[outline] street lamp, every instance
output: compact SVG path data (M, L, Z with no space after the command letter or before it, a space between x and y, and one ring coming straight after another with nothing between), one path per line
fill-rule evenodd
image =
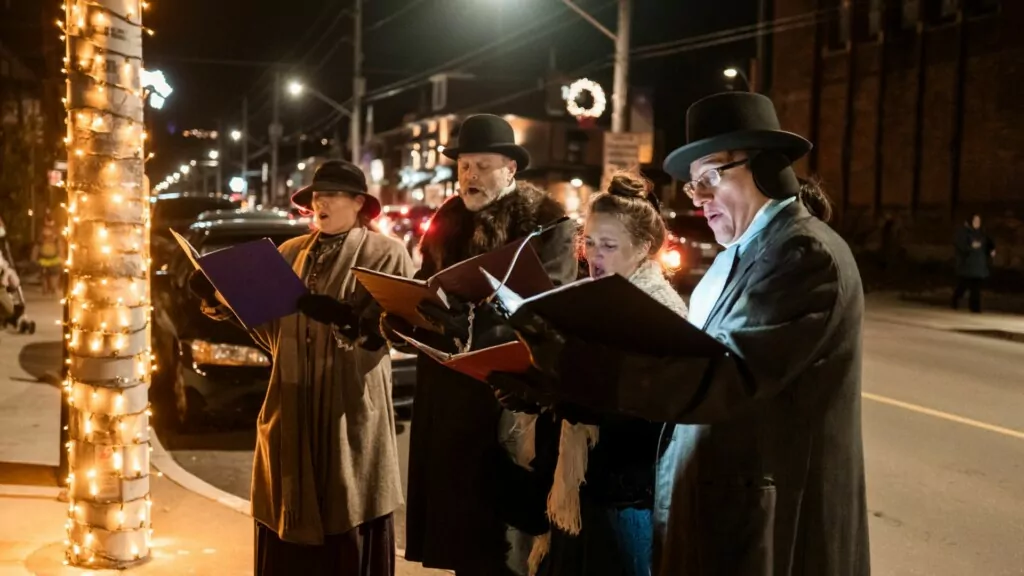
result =
M236 142L240 141L242 139L243 135L241 131L236 129L231 131L230 134L231 139Z
M304 86L300 83L296 81L291 81L288 86L289 93L293 96L297 96L301 95L304 90Z
M743 81L747 91L750 91L751 88L749 80L746 74L741 70L734 67L730 67L723 70L723 76L731 80L733 80L739 76Z
M217 160L219 157L219 151L215 150L210 150L208 154L208 157L212 160Z

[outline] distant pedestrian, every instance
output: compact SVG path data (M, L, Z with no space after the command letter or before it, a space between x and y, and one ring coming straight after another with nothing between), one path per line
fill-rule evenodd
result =
M970 310L975 313L981 313L981 289L985 279L989 277L991 269L991 261L995 254L995 244L982 227L982 217L978 214L974 214L957 233L954 242L956 265L957 284L952 299L952 308L957 309L965 291L969 294L968 298Z
M58 293L60 276L64 252L64 243L55 221L50 214L46 214L39 237L33 247L32 260L38 266L42 283L42 295L52 295Z

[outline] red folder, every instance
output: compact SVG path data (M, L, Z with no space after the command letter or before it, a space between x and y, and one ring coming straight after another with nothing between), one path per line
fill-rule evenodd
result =
M403 334L398 334L412 345L433 359L449 368L467 375L485 383L489 375L493 372L525 373L531 367L530 350L518 340L495 346L460 354L450 354L431 347Z

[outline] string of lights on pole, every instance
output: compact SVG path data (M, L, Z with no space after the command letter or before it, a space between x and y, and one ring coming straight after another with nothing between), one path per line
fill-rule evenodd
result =
M138 0L69 0L63 7L65 20L56 22L67 45L63 71L67 76L67 121L68 172L66 181L68 222L65 234L68 240L65 340L66 378L63 385L69 409L67 452L69 461L66 563L97 568L125 568L149 558L152 535L150 485L150 407L147 391L154 366L150 343L149 249L150 203L144 175L146 134L143 121L146 92L143 80L142 35L153 31L143 28L141 15L147 4Z

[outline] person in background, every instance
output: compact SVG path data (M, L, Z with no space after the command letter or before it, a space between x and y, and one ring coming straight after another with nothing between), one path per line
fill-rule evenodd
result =
M294 193L292 203L313 215L316 231L281 244L280 252L311 291L297 302L302 313L290 315L250 331L257 343L273 355L271 378L258 420L251 502L256 525L255 576L338 576L395 576L395 532L393 514L403 503L393 406L390 356L379 331L379 309L351 271L357 266L399 276L412 276L411 258L400 242L367 229L367 223L381 212L379 201L368 193L364 174L356 165L342 161L327 161L317 169L311 185ZM195 271L189 285L202 302L206 315L227 320L231 314L202 272Z
M506 440L501 435L502 422L510 418L486 385L440 364L424 354L419 354L409 459L406 558L432 568L453 569L458 576L499 576L525 573L528 551L512 546L527 539L508 528L519 523L510 516L519 513L517 474ZM442 152L458 164L459 194L441 205L422 240L423 265L416 277L425 279L450 266L522 238L565 215L563 207L543 191L515 177L529 165L528 151L515 143L513 128L502 117L478 114L463 121L456 145ZM514 339L514 332L493 319L485 306L470 307L467 303L452 301L451 311L422 305L420 312L443 330L443 335L434 335L426 330L414 330L395 316L385 315L382 320L388 332L397 331L446 352L479 348ZM554 285L574 281L577 273L573 226L568 222L530 240ZM546 525L531 531L545 532Z
M660 357L613 348L558 329L537 314L516 324L521 338L530 348L534 365L544 377L523 378L514 374L494 374L495 385L544 399L556 408L562 402L673 424L670 441L659 459L655 491L653 575L658 576L868 576L870 563L861 416L863 290L857 265L846 242L817 215L827 203L820 187L801 186L791 165L811 149L810 141L781 129L772 100L757 93L732 92L709 96L693 104L687 112L687 144L665 158L665 172L686 183L683 190L702 211L719 244L725 247L692 294L687 320L723 345L715 354Z
M9 254L7 247L6 229L2 220L0 220L0 330L4 329L9 323L16 325L16 318L17 314L14 293L20 286L20 279L15 268L13 261L8 260Z
M47 211L38 240L33 246L32 259L39 268L42 284L42 295L48 295L58 294L59 282L65 254L63 239L52 216Z
M960 301L966 292L968 296L969 310L974 313L981 313L981 291L983 283L990 275L991 263L995 255L995 244L982 227L982 217L978 214L973 214L958 231L954 240L957 282L952 299L952 309L958 309Z
M517 430L533 432L534 450L523 451L523 459L536 454L532 462L520 462L533 468L535 474L547 476L551 487L546 497L546 513L552 525L550 532L536 538L531 556L531 573L546 576L649 576L651 568L655 466L663 424L612 414L597 414L567 403L540 414L540 405L519 401L514 393L495 387L495 394L506 408L522 413L517 418ZM582 234L590 277L595 279L617 274L624 277L672 312L685 317L687 312L685 303L666 278L657 257L666 239L666 229L657 198L651 192L651 183L637 174L616 174L606 192L595 195L589 204Z

